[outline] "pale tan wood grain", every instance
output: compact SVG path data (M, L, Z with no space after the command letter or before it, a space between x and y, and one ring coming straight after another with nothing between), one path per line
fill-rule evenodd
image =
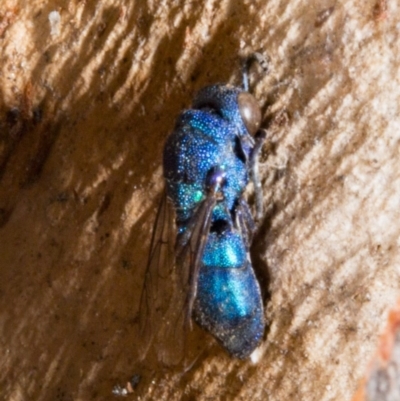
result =
M4 0L0 9L0 188L0 398L10 401L31 400L110 400L114 384L123 384L136 373L142 378L130 399L153 400L350 400L365 370L389 310L399 292L400 174L400 99L398 5L393 1L201 1L18 1ZM189 107L194 93L205 85L217 82L240 83L239 57L257 50L270 57L270 73L265 76L253 69L253 91L263 107L264 126L268 129L268 140L262 153L261 168L265 198L265 215L251 252L267 298L266 315L269 325L258 365L233 360L204 333L198 332L207 348L188 372L159 367L154 357L139 363L137 316L152 225L162 185L161 158L163 143L181 109Z

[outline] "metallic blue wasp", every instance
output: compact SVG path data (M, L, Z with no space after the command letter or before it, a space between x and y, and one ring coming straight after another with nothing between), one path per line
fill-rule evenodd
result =
M242 359L248 357L261 341L265 326L261 292L250 261L249 250L255 226L250 210L243 193L250 179L255 183L257 209L261 209L260 185L256 171L257 160L262 141L260 126L261 112L256 100L248 91L248 72L252 59L246 61L243 73L243 88L221 84L205 87L196 95L191 109L185 111L178 117L175 128L166 141L163 158L163 168L166 187L159 209L154 228L140 309L140 324L146 344L143 348L144 354L152 341L167 349L182 348L186 330L190 326L192 317L203 328L213 335L231 355ZM168 350L161 358L169 361Z

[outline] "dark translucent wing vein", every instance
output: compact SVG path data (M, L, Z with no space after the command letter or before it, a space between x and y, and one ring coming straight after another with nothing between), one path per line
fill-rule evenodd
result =
M174 244L176 236L174 225L174 213L164 190L154 225L144 283L141 297L139 315L139 323L143 346L140 351L141 358L145 357L154 337L158 334L161 329L162 316L166 313L166 308L169 301L171 289L167 281L171 274L174 267Z
M199 206L195 213L188 223L185 233L178 237L176 246L177 262L177 266L181 273L182 280L182 284L185 289L184 311L185 315L185 326L189 325L192 314L193 306L197 291L197 283L205 246L210 230L212 214L214 207L216 203L216 199L214 195L210 194Z

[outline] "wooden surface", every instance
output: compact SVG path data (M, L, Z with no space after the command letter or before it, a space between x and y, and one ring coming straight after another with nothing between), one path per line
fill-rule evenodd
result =
M398 24L399 7L395 1L212 1L196 2L174 1L3 1L0 10L0 333L0 398L8 401L33 400L111 400L114 385L123 386L136 373L141 379L129 399L153 400L302 400L307 401L350 400L369 362L390 308L399 293L400 172L400 42ZM198 332L207 346L189 370L159 366L155 355L139 363L137 315L152 224L162 185L160 152L179 112L190 105L194 93L205 85L217 82L239 83L239 57L257 50L270 57L270 72L266 77L255 69L252 76L253 90L263 109L263 119L269 135L260 160L265 200L265 216L252 248L252 258L265 290L267 330L259 364L232 360L205 334Z

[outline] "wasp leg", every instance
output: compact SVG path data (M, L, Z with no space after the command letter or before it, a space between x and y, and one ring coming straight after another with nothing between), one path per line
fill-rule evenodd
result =
M245 199L241 197L238 202L236 209L236 217L237 225L245 241L247 249L249 249L252 241L253 235L256 229L256 226L249 206Z
M254 186L255 195L256 213L255 218L257 224L260 221L263 215L263 199L262 186L259 174L259 155L263 145L266 138L266 130L261 129L256 133L255 140L255 144L252 151L250 158L249 163L250 176Z

